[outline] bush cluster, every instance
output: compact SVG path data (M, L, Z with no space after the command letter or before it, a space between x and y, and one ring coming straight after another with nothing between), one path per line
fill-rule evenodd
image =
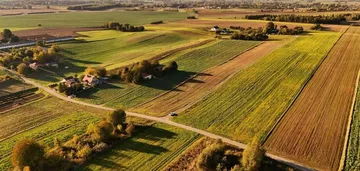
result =
M111 145L124 138L129 138L135 130L135 126L130 123L125 123L126 118L126 114L123 110L119 109L108 114L107 118L102 120L98 123L89 125L86 133L81 136L74 135L72 139L64 143L62 143L59 139L55 138L54 141L53 148L46 147L32 140L22 140L18 142L13 151L11 157L11 161L14 168L18 170L22 170L25 169L41 171L50 170L71 170L71 165L82 164L87 160L89 160L94 153L102 152L110 147Z
M20 48L16 49L12 49L10 53L6 56L0 59L0 64L4 65L2 66L17 68L21 68L20 72L18 73L22 74L26 74L28 72L21 72L24 71L30 71L25 69L26 68L28 64L35 62L41 63L42 64L48 62L54 62L59 61L61 55L59 55L60 48L54 44L49 48L47 49L43 49L43 48L39 46L33 47ZM19 64L24 63L21 65Z
M171 62L167 65L163 67L162 68L158 61L154 61L150 62L148 60L144 60L131 66L130 68L126 67L118 72L118 76L122 79L120 80L130 83L135 83L135 84L139 83L143 80L142 75L143 74L152 75L157 77L161 77L168 73L175 71L177 71L178 67L177 63L174 61Z
M267 33L264 32L262 28L254 29L250 27L245 29L240 28L242 29L239 28L240 32L238 33L233 34L231 37L231 39L242 40L257 40L262 41L268 39Z
M106 29L116 30L124 32L140 32L145 30L145 27L143 26L133 26L129 24L121 24L117 22L107 22L100 26Z
M165 22L161 21L153 21L155 22L151 22L151 24L163 24Z
M316 24L311 27L309 28L312 30L321 30L319 31L324 30L325 30L325 27L324 27L319 24Z
M18 36L14 35L10 29L4 29L2 33L1 31L0 42L0 43L3 42L1 43L5 43L10 42L11 43L20 41L20 38Z

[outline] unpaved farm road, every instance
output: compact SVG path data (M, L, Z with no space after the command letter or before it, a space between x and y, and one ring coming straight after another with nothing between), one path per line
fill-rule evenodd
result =
M214 134L206 131L185 125L178 123L172 121L164 117L156 117L150 116L143 114L126 111L126 115L133 116L154 121L159 122L177 127L185 129L189 131L195 132L202 135L215 139L220 139L224 142L242 149L246 149L246 145L242 143L237 142L225 137ZM13 74L21 79L25 82L41 89L49 94L54 96L58 98L69 102L87 106L96 108L111 111L116 109L88 103L72 99L62 95L51 89L22 76L15 72L4 67L0 66L0 69L2 69L7 71ZM266 157L267 156L279 162L283 163L300 170L307 171L313 171L313 170L291 160L286 159L269 153L266 153Z

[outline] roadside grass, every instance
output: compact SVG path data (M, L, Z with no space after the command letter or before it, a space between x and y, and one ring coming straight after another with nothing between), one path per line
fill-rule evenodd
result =
M122 23L128 23L132 25L141 25L148 24L152 22L161 20L168 21L181 20L186 18L187 13L179 12L161 12L139 11L111 11L109 12L73 12L67 13L45 14L24 15L18 16L12 16L0 17L0 28L33 28L40 24L44 27L58 28L71 27L90 27L99 26L105 22L112 21L116 21Z
M357 92L356 102L354 108L354 112L352 118L351 128L349 136L349 141L348 143L345 164L345 170L360 170L360 81L359 84Z
M111 150L98 155L92 159L86 164L77 169L78 170L145 170L143 171L152 170L160 170L163 168L176 158L196 141L200 137L198 134L174 127L158 123L150 127L137 127L136 129L137 133L132 138L124 140L118 144L114 145Z
M177 72L167 74L162 78L157 78L147 81L145 81L139 85L118 83L114 83L107 85L101 85L98 87L83 93L78 96L84 101L96 104L103 104L111 107L130 108L149 100L154 97L171 89L188 78L195 74L203 71L209 68L220 64L228 60L246 50L258 44L260 42L252 41L219 40L215 42L196 48L183 51L163 60L159 63L167 63L173 60L177 62L179 67Z
M11 168L10 159L10 155L15 144L22 139L34 139L52 147L54 138L57 138L64 141L71 137L75 134L79 135L85 132L88 125L99 120L101 115L105 116L105 112L101 110L75 104L56 99L55 97L50 97L43 100L38 101L13 110L0 115L0 128L1 132L0 149L0 170L8 170Z
M340 36L340 33L330 32L311 32L307 35L300 36L290 43L276 50L263 58L251 67L245 69L234 76L205 99L197 103L193 107L182 113L173 120L202 129L206 129L211 132L229 137L235 140L246 143L250 141L255 136L261 136L263 141L264 138L299 91L302 86L315 68L325 56Z

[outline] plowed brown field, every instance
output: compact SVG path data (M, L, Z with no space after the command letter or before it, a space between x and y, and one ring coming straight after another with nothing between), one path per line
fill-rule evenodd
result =
M167 114L172 111L180 112L190 107L195 103L199 101L211 91L218 86L225 80L242 69L253 64L259 59L269 53L273 50L281 46L286 41L268 41L250 50L245 52L237 57L224 64L211 68L203 73L197 76L178 87L176 90L165 93L155 99L144 104L136 107L133 110L146 113L152 115L159 116L163 116Z
M344 144L347 125L352 103L357 76L360 66L360 27L350 27L348 30L332 49L328 56L305 87L299 96L281 120L265 143L266 149L272 153L297 161L301 163L320 170L337 170L339 166Z

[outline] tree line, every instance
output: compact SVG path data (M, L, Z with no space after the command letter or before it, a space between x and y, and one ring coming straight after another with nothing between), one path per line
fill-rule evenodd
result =
M60 49L57 45L53 44L50 48L47 49L40 46L21 48L15 49L14 47L8 55L0 59L0 64L1 64L6 67L16 68L18 69L18 73L23 74L27 74L30 70L28 66L28 64L35 62L41 63L42 64L48 62L60 61L59 60L62 56L58 53Z
M121 24L117 22L107 22L103 24L102 23L101 27L107 29L116 30L124 32L140 32L145 30L145 27L143 26L133 26L129 24Z
M290 15L273 15L266 14L262 15L246 15L245 18L251 20L262 20L273 21L290 22L309 23L330 24L345 24L347 23L347 19L351 18L352 19L357 19L358 15L359 14L342 14L322 15L315 16L297 15L292 14Z
M264 26L266 27L252 28L250 27L246 28L239 26L230 26L230 28L235 30L239 30L240 31L236 33L231 36L231 39L242 40L257 40L262 41L268 39L268 35L271 34L290 35L296 35L301 34L304 32L304 28L300 26L297 26L292 29L287 27L286 25L282 25L278 28L273 22L269 22Z
M66 142L62 143L59 139L55 138L52 147L44 145L33 140L26 139L18 141L13 150L11 156L11 162L15 170L29 170L44 171L49 170L62 171L73 170L76 165L82 164L91 158L94 154L103 152L108 149L114 144L121 142L123 140L131 137L135 130L135 125L131 123L126 123L126 115L125 111L119 109L107 114L107 116L97 123L89 125L85 134L79 136L74 134L73 138Z

